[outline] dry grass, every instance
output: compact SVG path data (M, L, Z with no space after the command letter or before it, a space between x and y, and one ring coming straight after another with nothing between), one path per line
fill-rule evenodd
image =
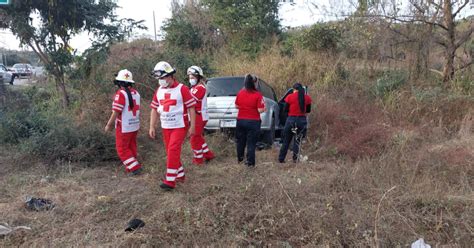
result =
M300 82L306 85L310 86L310 91L317 87L326 87L330 84L336 84L340 82L337 74L338 68L344 61L340 58L324 53L309 53L305 50L296 50L292 57L282 56L279 47L274 45L271 49L257 57L255 61L250 61L244 57L238 57L224 53L217 57L214 62L217 69L216 74L220 76L227 75L244 75L248 73L252 73L263 79L273 87L279 96L283 93L296 82Z
M137 178L128 177L114 164L86 168L73 164L65 164L55 169L41 164L25 165L6 150L1 151L0 222L7 222L11 225L24 225L32 227L33 231L21 231L0 240L0 246L112 246L116 247L187 246L274 246L281 247L298 246L363 247L379 245L383 247L405 247L421 236L433 246L469 247L473 240L473 177L474 139L472 135L459 139L439 138L438 143L420 143L417 131L403 131L397 134L398 138L382 156L353 162L315 160L295 165L291 164L281 165L275 163L276 150L257 152L258 166L254 169L248 169L235 163L233 145L219 136L208 137L209 142L218 155L217 160L203 167L187 166L187 183L178 186L176 192L168 193L158 191L158 184L164 170L164 162L161 151L142 154L147 174ZM48 212L27 212L21 204L27 195L50 198L59 206ZM143 219L147 225L135 233L123 233L125 223L134 216ZM185 164L189 164L190 150L185 144ZM147 143L161 149L161 145Z
M335 97L330 94L321 92L316 95L315 104L316 111L310 115L310 122L313 126L309 129L309 136L314 140L319 139L321 149L315 153L316 156L327 155L341 155L349 157L354 160L360 158L376 156L383 152L385 148L389 143L394 129L389 120L383 113L381 108L375 105L369 103L360 98L355 98L347 97L342 100Z
M222 55L215 61L219 75L241 75L252 72L262 77L281 93L296 80L311 86L310 94L316 102L307 141L302 147L302 153L310 158L302 164L276 164L277 149L257 152L257 167L251 170L236 164L234 143L219 134L208 137L208 142L219 157L204 167L186 166L187 181L171 193L159 191L158 185L165 169L165 157L162 144L147 138L150 91L144 83L137 86L143 97L142 127L139 138L139 159L144 165L146 174L137 178L125 176L118 162L89 165L67 163L43 164L8 147L0 148L0 223L7 222L12 226L23 225L32 227L31 231L21 230L10 236L0 238L0 247L67 247L71 246L152 247L184 246L237 247L245 246L258 247L406 247L422 236L433 247L470 247L474 240L474 148L472 98L432 97L435 101L417 99L416 95L405 89L392 93L391 99L378 102L371 99L363 88L364 82L349 82L340 78L340 66L358 67L333 56L297 51L291 58L282 56L275 47L251 63L242 63L246 59ZM107 121L114 87L85 85L76 115L80 125L94 119L101 126ZM118 70L122 60L156 52L156 48L145 41L113 47L110 61L103 67L108 71ZM22 205L27 195L52 199L58 206L50 212L28 212ZM133 234L123 230L128 220L135 217L143 219L147 225ZM188 142L183 147L184 165L189 165L192 154ZM146 74L138 73L138 81L146 83Z

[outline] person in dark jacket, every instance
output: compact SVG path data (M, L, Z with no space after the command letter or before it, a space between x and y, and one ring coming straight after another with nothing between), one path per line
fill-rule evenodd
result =
M246 165L250 167L255 166L255 152L257 140L260 132L261 123L260 114L265 111L265 103L262 94L257 90L256 85L257 79L254 75L246 74L244 81L244 88L240 90L236 97L235 104L238 111L236 130L237 151L238 163L243 162L245 149L247 147Z
M307 121L306 114L311 111L311 104L312 100L310 96L305 93L303 86L299 83L295 83L293 86L293 93L289 94L285 99L285 107L288 111L288 115L283 132L283 143L280 149L279 155L278 159L280 163L285 163L285 160L289 146L294 137L293 150L293 162L296 162L298 160L298 156L300 149L300 144L304 134L307 127Z

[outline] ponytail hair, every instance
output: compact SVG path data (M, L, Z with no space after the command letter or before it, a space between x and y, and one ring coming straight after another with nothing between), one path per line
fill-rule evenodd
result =
M129 87L132 86L132 83L123 81L115 80L114 79L114 84L120 87L123 87L127 95L129 102L129 107L132 108L134 107L134 103L133 100Z
M198 79L198 83L201 83L206 84L207 82L207 78L203 76L199 76Z
M294 89L298 91L298 101L300 109L302 113L306 113L305 95L305 92L303 87L302 84L299 83L295 83L293 86Z
M245 77L244 82L244 86L246 90L253 91L257 91L255 83L256 83L257 79L254 75L248 74Z

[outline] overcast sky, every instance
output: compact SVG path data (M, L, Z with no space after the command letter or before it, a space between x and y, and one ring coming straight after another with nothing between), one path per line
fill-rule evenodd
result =
M341 3L345 2L346 8L350 5L351 0L293 0L293 3L282 3L280 7L280 16L282 26L293 26L309 25L317 22L336 18L334 8L340 8ZM136 36L154 38L153 17L153 11L155 11L155 16L157 27L157 31L159 38L162 36L160 29L166 19L171 17L171 0L118 0L117 2L120 7L115 13L122 18L132 18L136 20L144 20L148 30L137 33ZM9 49L20 49L18 40L11 34L9 30L0 30L0 46ZM73 39L71 45L75 50L82 51L88 48L90 44L88 35L84 34ZM473 14L474 10L470 9L467 13Z

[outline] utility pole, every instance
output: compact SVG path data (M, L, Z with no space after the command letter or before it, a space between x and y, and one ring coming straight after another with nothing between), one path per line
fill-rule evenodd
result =
M153 15L154 29L154 37L156 39L154 39L156 43L157 39L156 27L155 12L156 11L153 11Z

